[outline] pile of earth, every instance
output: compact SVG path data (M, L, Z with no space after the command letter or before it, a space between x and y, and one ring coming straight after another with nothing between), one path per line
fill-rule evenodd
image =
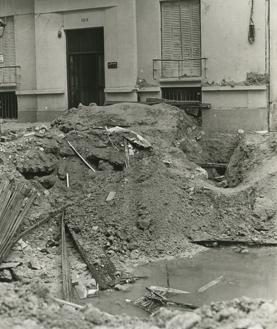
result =
M54 209L58 209L67 205L66 222L89 259L96 266L101 265L102 255L112 260L118 269L124 268L124 263L130 259L134 262L170 255L192 255L200 249L189 240L276 241L276 211L273 196L276 175L274 169L275 158L274 137L246 134L232 158L226 176L230 187L235 176L239 178L240 186L225 189L218 187L207 179L207 172L197 165L206 161L209 156L201 143L204 137L196 120L177 108L162 104L151 106L136 104L119 104L107 107L91 106L68 110L49 127L41 126L0 143L1 157L0 170L1 178L27 182L37 190L37 199L20 229L25 230ZM145 322L128 318L112 318L91 307L83 311L76 311L54 304L43 294L33 291L32 281L38 281L43 285L39 290L47 288L56 296L61 296L61 272L60 219L56 218L25 237L28 246L12 252L8 260L23 263L16 271L22 283L1 284L0 295L1 326L18 328L86 328L92 325L138 328L145 328ZM276 328L276 305L259 301L240 300L227 303L217 303L197 310L193 316L193 325L188 314L172 313L165 311L146 324L153 328L186 328L178 323L189 323L187 328L251 328ZM73 271L79 274L88 269L73 251L70 257ZM95 172L88 168L73 151L68 142L72 144L93 168ZM253 138L253 143L244 142Z
M74 307L58 303L52 297L48 290L42 285L36 281L27 286L19 284L13 286L5 283L0 283L0 318L1 316L0 329L10 328L15 329L48 329L52 328L69 329L75 329L80 328L84 329L93 327L98 328L128 328L139 329L146 328L157 329L161 328L172 329L214 329L218 328L225 329L275 329L277 324L277 304L272 302L261 300L252 300L245 298L238 299L227 302L216 302L202 307L192 312L177 311L163 308L158 311L147 320L128 317L124 315L115 317L102 312L90 305L88 305L82 309L75 309Z
M202 145L203 134L196 120L177 108L163 104L153 106L124 103L105 107L92 106L69 110L53 122L51 128L43 127L25 134L18 139L1 143L1 156L4 163L0 167L0 171L11 179L27 180L38 190L38 199L23 227L34 224L42 214L70 203L65 220L75 234L83 249L93 256L92 261L96 263L99 255L103 254L122 261L130 258L134 260L193 252L198 249L190 244L189 240L232 240L263 241L276 239L275 212L266 210L262 203L260 192L253 184L237 189L225 189L216 187L213 183L207 180L207 172L196 164L206 162L207 154ZM71 149L68 142L93 166L96 172L88 168ZM136 140L134 132L144 138L152 147L145 147ZM115 197L110 201L106 200L111 191ZM68 172L70 188L65 183ZM114 127L121 127L113 134ZM227 173L227 179L230 172L230 168Z
M225 175L228 184L233 191L247 191L252 197L252 201L250 205L256 220L254 225L255 229L261 232L275 233L277 216L276 212L277 208L277 196L276 192L277 176L277 144L276 133L249 133L244 136L232 156Z

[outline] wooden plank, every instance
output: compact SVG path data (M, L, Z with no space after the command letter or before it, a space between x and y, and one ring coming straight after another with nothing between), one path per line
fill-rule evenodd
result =
M96 281L102 291L103 290L114 287L115 283L115 278L114 274L116 273L116 269L114 265L108 257L104 253L101 247L98 246L99 254L95 256L91 253L86 252L82 245L79 241L78 237L74 231L66 224L66 227L70 234L80 254L87 266L92 276ZM97 263L92 260L97 258Z
M61 219L61 240L62 254L61 252L62 260L61 258L62 266L62 278L63 296L66 301L71 302L73 298L72 290L71 275L70 266L68 258L67 248L66 241L65 225L64 221L65 215L65 211L63 211Z
M198 292L201 293L205 292L205 291L221 282L223 278L223 276L221 276L203 286L198 289Z
M191 240L191 243L198 244L203 246L212 247L227 246L238 245L242 245L252 247L262 247L260 246L269 247L273 247L277 246L277 241L275 240L270 241L258 240L229 240L212 239L208 240Z
M51 298L56 302L60 304L70 306L77 309L82 310L83 310L87 307L85 306L84 306L70 302L57 298L53 298L55 297Z
M37 196L33 193L32 192L29 198L25 204L23 210L22 209L19 213L16 211L13 213L17 215L17 216L8 220L11 220L12 224L7 232L7 235L4 240L5 242L0 248L0 264L3 262L8 255L11 249L14 244L14 237L19 227L30 209L36 197ZM20 210L24 202L22 201L26 199L22 199L21 201Z
M190 294L190 292L182 290L171 288L156 286L150 286L149 289L155 291L164 293L177 294Z
M18 192L14 192L9 201L4 213L3 214L1 218L2 224L0 230L1 228L0 243L0 250L4 247L7 242L7 241L10 237L10 233L15 222L21 210L24 198L24 197L21 193L21 187Z
M22 194L20 199L18 192L14 192L10 197L7 203L5 208L3 209L0 220L0 249L3 244L5 244L5 240L6 238L11 225L13 225L13 221L14 219L12 215L13 215L20 211L22 203L19 201L23 200Z
M94 172L95 172L95 170L86 160L76 149L68 140L67 142L68 144L73 151L82 161L86 166Z

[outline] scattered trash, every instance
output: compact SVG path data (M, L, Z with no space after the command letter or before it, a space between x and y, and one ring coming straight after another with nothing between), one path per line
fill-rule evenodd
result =
M119 133L123 134L124 138L125 138L131 143L139 147L143 148L148 149L152 147L151 143L148 142L145 138L133 131L126 128L118 127L120 126L117 126L107 129L108 133L111 134L115 134Z
M223 278L223 276L221 276L216 279L210 282L203 286L198 289L198 292L201 293L205 292L205 291L221 282Z
M157 311L159 308L164 307L173 306L177 307L181 307L185 309L192 310L198 308L195 305L177 302L170 300L166 297L167 292L163 292L159 293L153 290L149 287L146 287L147 292L144 297L139 298L133 302L133 304L141 308L149 313L153 313Z
M88 289L87 292L87 298L97 297L99 292L99 288L95 288L97 289Z

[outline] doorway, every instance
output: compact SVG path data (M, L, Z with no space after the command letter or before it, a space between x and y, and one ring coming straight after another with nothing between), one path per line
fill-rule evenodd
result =
M69 107L77 107L80 103L87 105L91 103L95 103L98 105L103 105L105 100L104 93L105 83L104 60L104 31L103 27L96 28L72 30L66 31L67 49L67 61L68 83L68 99Z

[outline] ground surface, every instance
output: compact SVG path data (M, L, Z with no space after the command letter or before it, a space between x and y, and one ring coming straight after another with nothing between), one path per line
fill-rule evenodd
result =
M205 149L204 135L195 119L176 108L165 105L150 106L133 104L119 104L108 107L82 107L70 110L53 122L51 128L42 124L21 127L15 130L12 124L3 126L0 147L0 169L1 179L26 182L37 190L37 199L20 229L22 231L35 223L44 215L68 204L65 220L88 257L89 262L100 272L103 260L111 260L115 266L108 271L113 278L117 272L124 272L129 269L125 264L135 264L171 255L193 255L202 249L192 244L190 240L219 240L257 242L276 242L276 156L275 137L271 135L265 136L254 134L232 138L232 145L239 144L231 159L227 171L225 189L209 179L207 172L197 165L211 160L212 148ZM22 239L7 259L23 263L15 271L22 283L1 284L3 295L12 296L7 302L3 299L0 309L4 323L20 327L22 319L33 322L22 323L23 328L71 328L86 328L103 320L87 320L84 312L78 312L62 308L49 302L48 289L53 296L62 297L61 279L60 214ZM220 317L217 310L229 304L213 305L196 312L194 328L251 328L252 323L235 325L235 319L246 317L247 310ZM251 319L262 319L261 326L252 328L274 328L275 305L269 304L260 312L263 303L246 301L251 306ZM70 245L70 258L73 274L90 281L91 276L74 247ZM128 319L113 319L110 325L135 327L146 326L139 321ZM178 324L171 320L172 315L163 323L163 315L148 326L178 328ZM90 169L74 154L67 141L71 143L95 169L95 173ZM118 126L130 130L111 133L108 129ZM229 303L239 309L245 301ZM90 310L98 319L104 317L96 310ZM264 317L264 312L272 312L272 321ZM110 192L114 192L112 200L107 201ZM68 172L70 187L65 186ZM42 289L48 297L40 296ZM136 134L140 134L146 140L141 140ZM231 154L229 147L224 154ZM37 280L39 287L32 287ZM263 324L271 322L271 327Z

